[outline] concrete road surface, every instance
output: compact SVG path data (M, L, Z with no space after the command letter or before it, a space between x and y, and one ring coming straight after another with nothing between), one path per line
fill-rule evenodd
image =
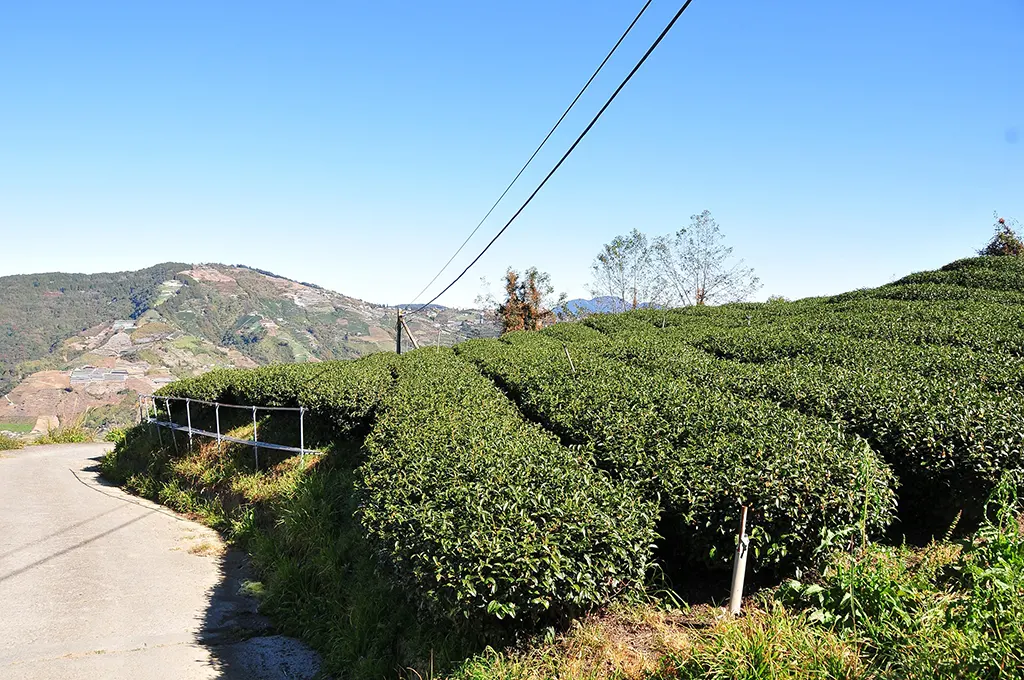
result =
M246 571L243 555L227 552L217 534L162 507L120 492L98 479L96 458L108 448L104 443L33 447L0 454L0 679L173 678L310 678L318 668L317 655L291 639L268 634L268 623L255 612L255 603L238 592Z

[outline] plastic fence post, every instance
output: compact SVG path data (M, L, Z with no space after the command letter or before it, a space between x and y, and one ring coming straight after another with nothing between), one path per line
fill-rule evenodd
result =
M749 539L745 531L748 507L742 505L741 512L739 538L735 556L730 599L730 613L734 616L738 615L741 610L742 597L749 544Z
M218 454L222 453L222 443L220 426L219 413L219 408L220 404L216 402L215 409L215 415L216 427L218 450Z

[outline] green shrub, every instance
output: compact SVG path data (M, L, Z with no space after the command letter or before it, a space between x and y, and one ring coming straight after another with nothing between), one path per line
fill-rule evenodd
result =
M1017 497L1023 477L1012 472L1001 479L988 506L991 514L975 534L955 545L934 542L922 550L867 544L853 552L835 551L826 566L814 580L786 582L778 591L778 597L792 606L808 607L809 619L844 634L860 644L875 666L885 671L883 677L961 678L1024 678L1024 540L1019 517L1024 508Z
M915 308L905 313L908 319L893 325L890 337L876 341L843 334L840 320L821 317L822 330L812 330L809 321L746 326L729 324L717 330L705 320L661 329L648 317L648 328L616 332L593 344L594 350L638 366L735 393L752 400L769 400L828 421L841 422L849 433L863 437L890 466L900 480L900 512L904 530L916 540L943 533L958 512L965 515L962 529L977 526L985 500L1003 471L1024 468L1024 401L1020 397L1024 365L1018 357L986 349L943 346L937 343L905 344L917 319L928 319L931 312ZM1007 343L1021 343L1024 332L1006 325L997 330ZM859 329L869 326L872 317L851 315L851 325ZM719 361L693 346L741 361Z
M5 433L0 433L0 451L20 449L24 447L24 441L20 438L9 435Z
M416 596L431 612L490 625L502 619L516 619L519 625L562 619L642 587L651 554L657 510L656 500L642 498L633 486L614 482L596 468L585 450L564 447L539 427L524 420L513 404L476 370L446 349L438 352L432 348L406 355L398 366L399 380L389 395L365 444L369 456L362 469L360 519L402 588Z
M94 433L82 427L71 425L69 426L61 426L48 431L45 435L35 440L34 444L39 445L66 444L73 443L81 443L94 441Z
M316 417L332 424L338 436L345 437L364 432L369 426L375 409L394 379L394 366L398 359L397 355L380 353L351 361L275 365L251 369L215 370L198 377L178 381L158 390L157 395L243 405L305 407ZM182 414L178 411L175 422L184 422Z
M660 498L666 517L661 527L672 550L685 563L706 563L725 567L731 562L740 505L750 505L752 547L759 566L773 569L807 560L825 530L837 530L857 522L867 497L869 532L883 531L893 514L892 476L863 442L843 436L828 424L765 401L745 400L727 391L665 373L648 372L602 356L608 342L569 344L575 373L561 344L541 334L506 334L503 342L471 341L456 347L459 354L475 362L515 398L522 410L571 443L594 449L600 465L621 479L640 485L651 499Z

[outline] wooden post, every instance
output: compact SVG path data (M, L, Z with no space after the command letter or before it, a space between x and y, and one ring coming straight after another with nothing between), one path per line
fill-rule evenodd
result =
M408 337L412 344L414 349L418 349L419 347L418 343L408 327L405 322L403 317L401 323L405 331L405 333Z
M748 507L742 505L741 511L739 539L735 556L730 599L730 615L737 616L741 610L742 597L749 544L749 539L745 531Z
M397 309L396 336L396 351L399 356L402 352L402 338L403 316L403 310L400 308Z

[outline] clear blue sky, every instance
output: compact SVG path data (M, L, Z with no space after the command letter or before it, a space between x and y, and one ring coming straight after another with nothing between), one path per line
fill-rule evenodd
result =
M639 8L641 1L397 2L40 2L5 3L0 29L0 274L133 269L164 261L245 263L377 302L405 302L418 292L476 223ZM767 294L800 297L875 285L970 254L989 237L993 210L1024 220L1024 8L1020 0L864 2L696 0L676 28L524 215L443 303L468 304L478 292L481 274L497 282L506 266L539 266L570 296L586 295L591 261L602 243L635 227L654 235L674 231L703 209L712 211L737 253L757 269ZM655 0L645 19L513 198L521 199L554 162L677 8L675 0ZM497 211L460 260L465 263L519 205L512 199Z

